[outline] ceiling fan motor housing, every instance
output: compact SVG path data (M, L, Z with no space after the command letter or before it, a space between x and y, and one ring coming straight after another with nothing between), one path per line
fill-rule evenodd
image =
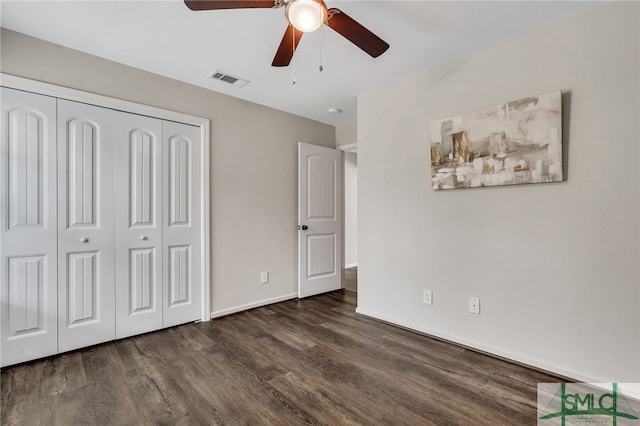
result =
M327 7L323 0L292 0L286 5L285 14L289 22L298 30L304 32L311 32L316 30L327 21Z

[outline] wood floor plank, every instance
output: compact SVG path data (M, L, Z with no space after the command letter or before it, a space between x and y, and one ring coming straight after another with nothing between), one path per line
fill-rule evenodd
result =
M41 383L42 396L56 396L66 392L72 391L87 385L87 381L84 369L81 352L72 352L63 354L59 356L46 359L42 368L43 376Z
M189 400L185 398L177 381L173 374L167 374L164 366L150 365L137 370L128 370L126 378L135 397L135 401L142 423L149 424L206 424L205 419L201 418L197 413L191 412Z
M32 423L24 422L18 423L23 425L32 424L61 425L91 425L108 424L108 421L113 419L113 415L105 418L96 417L96 413L100 412L90 405L95 400L91 395L95 390L89 386L73 389L46 400L42 401L40 407L36 410L40 411L47 409L46 415L42 416L42 423Z
M0 424L5 425L39 424L43 424L51 413L51 407L48 403L50 398L42 394L42 385L44 378L44 369L41 367L46 364L48 360L42 360L39 365L31 364L26 364L14 369L4 369L0 380L2 397L0 401L2 401ZM34 407L40 407L36 411Z
M327 386L326 381L314 373L302 375L290 372L284 375L272 379L270 383L290 400L299 405L303 405L311 418L315 419L314 423L330 425L353 425L366 424L367 420L372 421L377 418L373 412L364 413L356 406L347 401L331 386Z
M94 414L96 421L101 424L138 425L140 422L133 392L124 375L125 369L115 348L116 342L102 345L83 350L82 354L84 369L88 384L83 390L81 398L85 400L84 409Z
M190 324L121 340L2 370L0 386L0 424L5 425L247 425L536 425L536 383L541 382L560 382L560 378L355 314L356 293L343 290L301 300L292 300L216 319L206 323Z

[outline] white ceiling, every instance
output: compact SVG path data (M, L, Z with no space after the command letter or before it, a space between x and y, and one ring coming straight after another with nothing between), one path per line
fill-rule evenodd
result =
M598 1L576 2L553 1L505 2L365 1L326 0L327 6L339 8L390 44L390 49L375 60L326 26L317 32L304 35L294 58L295 67L275 68L270 65L287 25L283 9L252 9L191 12L182 1L15 1L1 0L1 23L3 27L72 48L219 92L334 125L356 120L356 98L358 94L399 80L408 75L459 58L497 43L506 38L557 22L604 3ZM243 89L207 78L209 74L217 69L251 81ZM343 110L342 114L329 114L331 106ZM318 71L321 55L324 71ZM295 73L296 85L291 84Z

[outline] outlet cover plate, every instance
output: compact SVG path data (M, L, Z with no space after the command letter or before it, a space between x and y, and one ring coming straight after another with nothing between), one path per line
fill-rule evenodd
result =
M469 297L469 312L475 314L480 314L480 299L476 297Z
M426 288L423 292L423 303L431 305L433 300L432 299L432 291L430 290L426 290Z

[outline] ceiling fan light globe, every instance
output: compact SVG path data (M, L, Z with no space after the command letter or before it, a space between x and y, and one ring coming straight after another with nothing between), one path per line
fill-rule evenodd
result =
M286 12L287 20L298 30L304 32L311 32L316 30L327 20L327 10L326 6L322 0L293 0L287 5Z

